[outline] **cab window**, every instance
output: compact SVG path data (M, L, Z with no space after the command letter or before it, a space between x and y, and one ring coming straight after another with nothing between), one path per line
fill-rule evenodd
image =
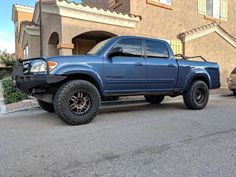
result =
M145 43L146 52L146 56L150 58L169 58L169 54L168 50L166 46L163 42L151 40L146 40Z
M130 39L122 39L112 48L121 48L122 52L120 55L122 56L135 57L141 57L142 55L142 40L140 39L132 39L128 38Z

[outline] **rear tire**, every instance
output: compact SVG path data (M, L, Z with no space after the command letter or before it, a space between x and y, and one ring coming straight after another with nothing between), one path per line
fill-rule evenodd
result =
M235 92L234 90L233 95L236 96L236 91Z
M152 104L159 104L164 100L165 96L161 95L156 96L158 95L146 95L144 96L146 101Z
M209 90L207 85L204 81L198 80L192 83L186 93L184 93L183 98L184 98L184 102L188 109L194 110L198 110L202 109L207 105L209 98Z
M38 100L38 103L42 109L50 113L54 113L55 112L54 105L50 103L45 102L40 100Z
M61 119L65 122L71 125L77 125L86 124L92 121L96 115L99 109L100 103L100 99L101 101L100 95L96 87L91 83L87 81L81 80L74 80L66 83L62 86L59 89L56 93L55 96L54 100L54 104L56 112Z

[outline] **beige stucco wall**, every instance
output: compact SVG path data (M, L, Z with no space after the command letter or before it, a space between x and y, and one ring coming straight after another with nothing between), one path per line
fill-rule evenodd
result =
M198 0L182 0L180 1L176 0L172 0L172 4L170 7L173 9L168 9L157 6L156 5L148 4L146 0L139 1L135 0L130 0L131 3L130 8L130 13L140 15L142 16L142 20L135 29L136 33L145 34L149 34L152 36L157 36L162 38L171 39L175 39L179 33L190 30L208 23L212 23L214 21L205 19L203 15L198 14ZM227 22L219 20L224 28L236 36L236 15L235 11L236 7L236 1L229 1L228 8L229 13L228 14L228 20Z
M61 17L59 15L44 13L42 13L43 31L43 55L47 56L49 53L49 48L50 48L49 44L49 40L51 36L54 32L57 32L59 36L59 43L62 38L63 37L61 37L63 33L62 32L61 21ZM65 36L66 34L68 32L65 32Z
M65 32L62 37L64 41L71 41L72 38L80 34L91 31L105 31L116 34L117 35L133 34L134 29L130 28L123 27L110 25L106 24L98 23L87 21L78 20L65 17L62 17L62 31Z
M40 37L38 36L29 36L29 46L28 44L29 50L29 54L28 54L29 56L27 57L32 58L39 57L40 55L40 44L39 46L40 42Z
M186 52L190 55L199 55L199 54L203 56L209 61L217 62L220 66L221 75L221 79L222 85L226 85L227 83L227 77L228 77L230 73L236 65L236 48L227 42L220 36L216 33L211 33L211 34L192 40L187 42L185 48Z
M18 11L14 12L16 13L15 19L17 23L15 25L15 30L16 28L15 34L16 38L15 36L15 53L17 58L23 58L24 56L24 50L20 44L18 43L18 39L20 27L22 21L31 21L33 16L33 14L31 13L24 12Z
M72 43L72 39L77 36L86 32L93 31L102 31L109 32L115 35L135 35L134 33L134 29L132 28L123 27L119 26L116 26L105 24L79 20L65 17L62 17L61 22L62 22L61 27L62 25L62 32L60 36L60 43L64 45L71 45ZM66 54L70 54L67 49L66 51ZM72 55L72 51L71 49L71 53Z

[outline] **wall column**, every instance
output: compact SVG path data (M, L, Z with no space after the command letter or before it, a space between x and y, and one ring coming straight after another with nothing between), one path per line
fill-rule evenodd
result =
M69 44L61 43L57 45L57 49L59 49L59 55L63 56L64 55L72 55L72 51L74 48L74 44Z

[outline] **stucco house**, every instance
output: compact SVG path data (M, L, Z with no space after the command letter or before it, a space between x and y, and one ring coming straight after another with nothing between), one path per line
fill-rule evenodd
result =
M165 39L170 43L175 53L181 53L188 56L195 55L201 55L210 61L214 61L219 63L221 70L221 82L226 85L226 78L236 65L236 13L234 12L236 8L236 0L135 0L82 0L82 3L77 3L65 0L42 0L42 22L43 53L45 56L62 55L73 55L84 54L90 50L94 45L103 40L118 35L137 35ZM15 25L16 38L16 53L18 58L38 57L40 54L40 42L39 3L36 2L35 7L31 7L20 5L14 5L12 12L12 19Z

